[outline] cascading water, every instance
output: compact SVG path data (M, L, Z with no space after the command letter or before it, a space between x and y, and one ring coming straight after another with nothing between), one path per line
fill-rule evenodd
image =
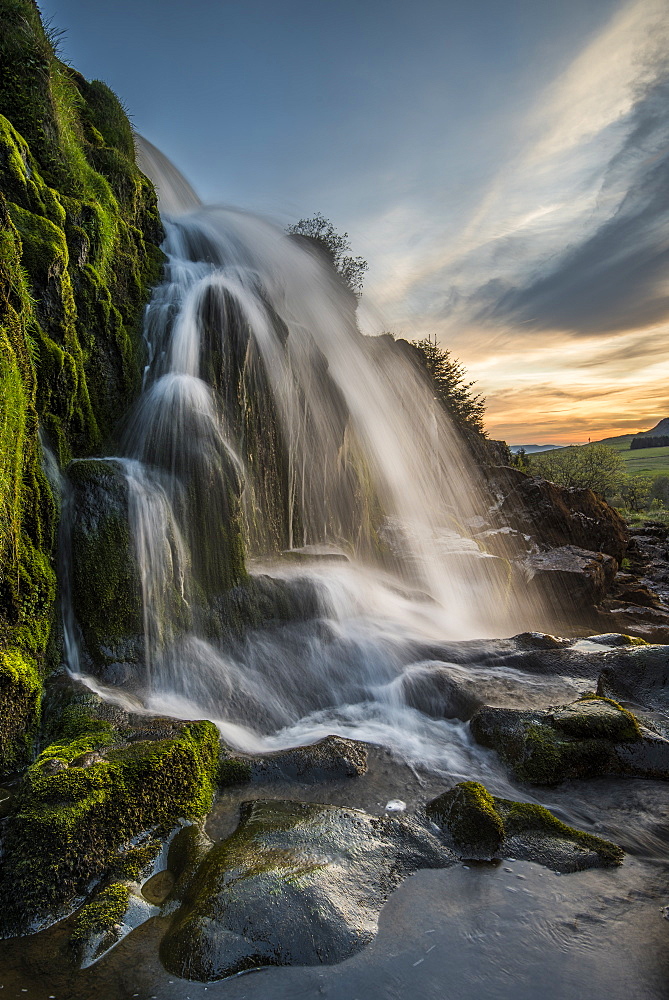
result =
M480 549L467 533L483 506L475 469L458 436L410 358L389 337L363 338L355 323L355 300L320 250L262 219L234 209L199 206L190 188L154 148L142 146L143 161L166 205L165 277L147 310L145 332L149 357L142 395L127 423L121 458L110 459L126 480L129 523L141 582L144 676L137 692L148 710L216 719L228 741L248 750L305 743L331 731L393 746L406 756L455 773L473 773L465 724L432 720L406 704L402 680L442 641L500 635L512 631L506 565ZM237 601L250 592L265 609L275 600L291 605L289 614L251 616L243 630L234 630ZM249 582L244 565L245 548L253 571Z

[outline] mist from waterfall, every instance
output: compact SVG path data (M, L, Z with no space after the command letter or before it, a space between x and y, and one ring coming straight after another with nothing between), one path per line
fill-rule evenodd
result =
M464 723L431 720L406 704L402 679L429 657L425 651L443 641L507 635L518 629L523 610L510 590L508 565L483 550L472 537L486 504L474 460L409 354L388 337L363 337L356 326L356 299L314 243L288 235L268 220L233 208L201 206L190 188L158 150L141 143L139 158L159 189L166 233L164 278L146 311L145 330L148 357L142 394L126 424L121 457L114 458L128 485L128 513L142 588L145 671L141 697L146 709L215 719L227 740L246 750L299 744L333 732L388 744L407 756L466 774L472 752ZM225 622L231 606L220 597L238 582L230 569L245 557L258 586L280 585L303 612L284 622L232 635ZM236 523L244 527L239 538L229 526Z

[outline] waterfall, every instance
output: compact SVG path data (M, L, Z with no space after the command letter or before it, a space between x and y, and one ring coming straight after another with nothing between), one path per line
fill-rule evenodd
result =
M120 457L112 459L126 480L130 529L141 582L144 662L142 697L147 708L216 719L229 740L247 749L302 741L332 730L412 747L423 757L442 723L422 717L398 698L398 678L421 659L420 650L434 642L508 634L511 627L507 565L481 549L471 535L486 504L474 461L409 355L389 337L364 337L356 325L356 300L316 245L289 235L268 220L234 208L202 206L185 181L155 148L141 143L140 155L160 194L166 233L164 278L147 309L144 332L148 356L141 397L126 422ZM264 601L273 586L310 609L281 623L234 632L234 595L251 583Z

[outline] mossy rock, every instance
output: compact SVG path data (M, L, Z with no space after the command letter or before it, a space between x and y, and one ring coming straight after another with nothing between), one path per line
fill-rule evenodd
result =
M669 777L669 743L665 752L662 738L643 729L634 715L614 701L588 693L577 701L552 712L528 711L485 707L477 712L470 722L471 732L478 743L496 751L519 779L533 784L553 785L572 778L590 778L618 774L634 776Z
M614 742L638 739L641 734L639 724L634 716L613 700L589 695L551 715L554 727L571 736L585 738L603 738Z
M0 648L16 648L33 657L42 668L54 614L55 584L53 557L57 515L55 499L41 469L40 428L63 466L71 457L89 454L113 437L117 421L139 390L143 361L142 316L152 286L158 281L163 259L159 244L163 237L153 186L135 165L131 126L119 101L104 84L88 82L58 59L52 36L42 25L37 5L31 0L0 0L0 331L0 389L7 417L0 425Z
M35 661L16 649L0 650L0 754L0 778L26 765L30 757L39 722L42 685Z
M428 830L408 818L375 817L361 811L324 804L272 800L243 803L239 828L226 840L214 845L194 867L185 871L163 913L173 913L172 923L161 944L160 955L167 970L184 978L205 981L221 979L258 966L331 964L350 957L370 942L376 934L380 911L388 895L404 877L419 869L445 867L453 863L454 855Z
M451 835L456 850L463 852L472 859L488 859L498 856L505 836L504 826L500 816L496 809L494 800L482 784L475 782L463 782L428 803L426 811L430 819Z
M92 661L90 668L99 676L109 663L128 661L139 664L143 659L143 635L144 629L141 578L133 543L130 535L128 485L121 465L115 461L79 460L68 466L68 475L72 488L70 527L72 606L83 636L86 652Z
M149 830L166 833L180 820L205 816L211 805L219 767L219 733L213 724L205 721L184 723L173 720L154 720L154 733L169 732L168 738L146 738L146 731L133 726L131 716L120 726L87 714L83 707L73 704L66 716L64 730L59 740L47 746L28 769L20 785L6 831L0 879L0 891L7 902L1 916L3 932L17 933L40 921L56 919L93 880L111 871L128 879L148 858L125 852L130 841Z
M616 844L568 826L539 804L518 802L492 796L482 784L475 782L463 782L426 804L426 813L448 836L456 851L465 859L489 860L507 856L536 862L564 872L619 865L625 853Z

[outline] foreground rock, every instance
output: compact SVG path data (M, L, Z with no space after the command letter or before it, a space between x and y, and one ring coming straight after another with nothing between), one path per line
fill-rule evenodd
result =
M161 946L161 958L169 971L184 978L210 981L265 965L310 965L343 961L369 943L376 934L379 913L387 897L404 877L421 868L443 868L456 860L435 835L414 821L403 817L375 817L353 809L291 801L257 801L244 804L239 828L230 838L213 847L193 873L187 873L174 891L181 905Z
M506 855L531 860L564 872L620 864L624 853L614 845L566 826L541 807L491 797L483 786L469 781L428 803L426 816L373 816L355 809L293 801L256 801L243 803L239 828L232 836L214 846L192 829L179 835L170 851L169 866L183 872L161 914L173 914L172 924L161 944L161 958L168 971L185 978L209 982L262 966L329 964L342 961L362 949L376 935L379 913L391 891L409 874L423 868L445 868L459 858L498 858ZM191 856L184 866L184 854Z
M133 715L103 703L89 692L65 689L60 704L60 714L54 713L48 744L26 771L16 789L2 832L2 854L0 858L0 895L4 901L0 916L0 934L8 936L51 923L73 908L90 887L90 882L117 870L136 838L153 831L154 840L165 836L181 818L200 818L209 810L219 773L220 740L217 728L208 721L189 722Z
M669 645L643 645L630 650L622 660L611 653L604 657L604 665L598 681L598 693L605 696L617 698L650 708L665 707L669 704Z
M562 872L570 872L595 867L604 867L621 864L623 857L622 849L603 839L574 829L561 822L546 809L535 804L517 802L492 796L481 783L464 782L428 803L426 809L428 815L450 839L454 850L465 859L488 860L507 856L536 862Z
M311 783L335 779L356 777L365 773L367 769L367 745L361 742L350 740L334 735L330 735L312 744L293 748L255 757L236 756L237 760L247 760L250 770L250 777L255 780L264 781L270 780L295 781Z
M495 750L520 780L542 785L554 785L568 779L620 775L669 779L669 741L654 731L641 725L634 715L612 700L589 694L559 710L545 712L485 707L475 714L470 723L472 734L481 745Z

